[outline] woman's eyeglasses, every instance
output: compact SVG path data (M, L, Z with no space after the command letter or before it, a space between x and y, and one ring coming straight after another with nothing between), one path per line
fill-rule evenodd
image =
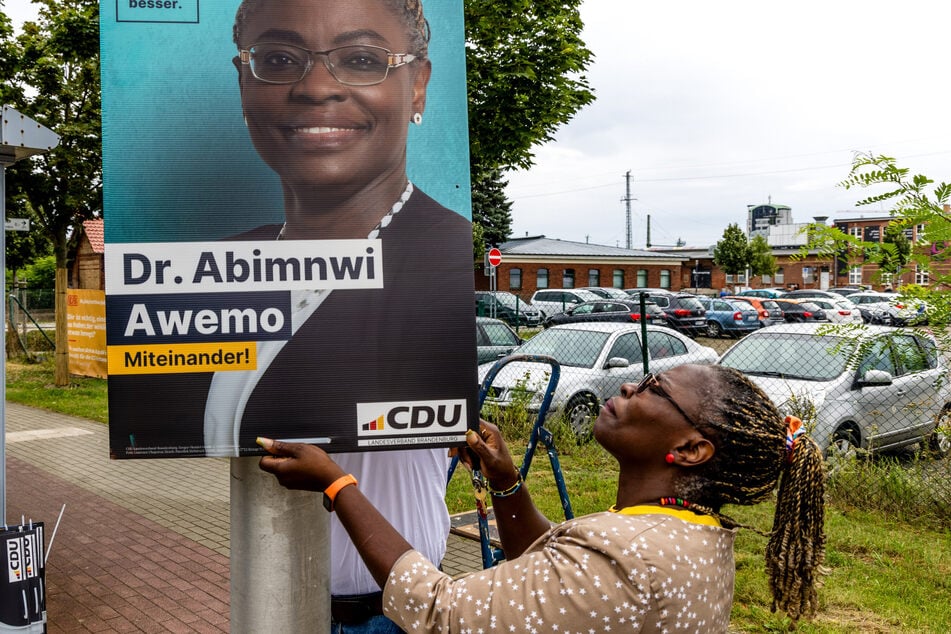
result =
M689 423L695 428L699 429L699 425L689 416L686 413L666 391L661 385L656 377L653 373L647 373L637 385L634 393L639 394L647 390L649 390L667 400L684 418Z
M339 83L350 86L369 86L381 83L387 78L389 69L402 66L415 60L417 56L407 53L393 53L385 48L367 45L350 45L323 51L314 51L286 43L260 42L246 49L239 49L239 59L242 64L249 65L253 76L263 82L274 84L292 84L301 80L313 69L315 57L321 56L328 71Z

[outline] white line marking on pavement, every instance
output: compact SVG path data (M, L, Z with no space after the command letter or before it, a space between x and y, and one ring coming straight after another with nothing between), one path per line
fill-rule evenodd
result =
M10 432L6 432L6 443L12 443L26 441L70 437L93 434L95 432L73 427L63 427L65 428L42 429L24 431Z

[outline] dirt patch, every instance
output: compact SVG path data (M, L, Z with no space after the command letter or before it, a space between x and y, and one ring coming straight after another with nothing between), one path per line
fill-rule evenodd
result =
M867 634L890 634L908 631L898 623L887 622L882 616L856 607L832 606L823 609L816 616L814 620L817 624L833 625L842 631L853 632L861 632Z

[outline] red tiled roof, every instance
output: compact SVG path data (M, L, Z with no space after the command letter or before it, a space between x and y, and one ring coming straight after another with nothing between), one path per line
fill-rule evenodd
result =
M83 227L86 235L94 252L99 253L104 253L104 225L102 219L87 220L83 222Z

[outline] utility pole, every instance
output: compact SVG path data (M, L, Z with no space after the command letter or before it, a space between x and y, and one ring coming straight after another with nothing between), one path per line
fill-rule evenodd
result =
M629 170L625 173L626 189L626 196L620 200L626 203L626 248L630 250L632 247L632 242L633 238L632 233L631 202L631 171Z

